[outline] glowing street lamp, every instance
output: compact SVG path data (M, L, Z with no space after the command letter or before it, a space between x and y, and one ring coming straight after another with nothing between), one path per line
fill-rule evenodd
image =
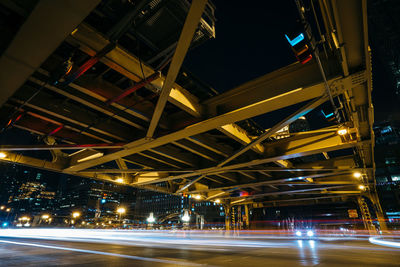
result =
M187 210L185 210L184 215L182 217L182 221L186 223L190 221L190 217Z
M126 209L122 207L117 209L117 213L122 214L124 214L126 211Z
M115 181L118 183L123 183L124 181L124 179L122 178L117 178Z
M222 202L221 201L220 199L216 199L215 202L216 203L218 204Z
M147 219L147 222L151 224L155 222L155 219L153 213L152 211Z
M356 172L352 174L354 175L353 176L356 178L361 178L362 174L360 172Z
M17 220L25 222L29 222L30 218L26 216L22 216L24 217L21 217Z
M124 214L126 213L126 209L122 207L121 207L117 209L117 213L119 214L119 220L121 224L122 214Z
M3 204L1 207L0 205L0 210L4 210L5 208L5 206Z
M51 217L47 214L45 214L41 216L41 218L46 220L50 218Z
M348 132L347 128L340 128L337 132L338 134L342 136L347 134Z
M201 195L192 195L193 198L197 200L200 200L201 199Z
M364 191L366 188L364 185L359 185L358 187L359 189Z
M3 152L0 152L0 159L2 159L6 158L7 155Z
M72 215L72 217L76 219L77 218L81 216L80 212L73 212Z

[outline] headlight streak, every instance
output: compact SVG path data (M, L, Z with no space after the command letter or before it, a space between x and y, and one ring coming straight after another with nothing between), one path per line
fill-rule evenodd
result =
M19 238L26 238L40 240L51 240L108 244L114 244L155 248L171 248L187 250L212 251L227 251L237 248L289 248L294 246L298 247L299 243L292 242L300 237L286 231L254 231L246 230L237 232L227 231L208 231L156 230L110 230L88 229L76 229L36 228L23 229L25 228L9 229L0 229L0 237ZM343 248L343 245L338 245L328 241L353 240L367 241L369 237L312 237L316 240L323 240L327 243L318 243L318 247L328 249ZM355 246L346 245L346 249L379 250L389 250L398 251L398 247L392 249L385 247L379 248L375 247ZM317 246L317 241L308 243L308 247L313 245ZM301 242L304 247L306 243ZM284 237L282 233L287 233Z
M192 236L188 235L188 238L180 232L175 233L158 231L136 231L114 230L99 230L65 229L45 229L5 229L0 232L0 237L11 237L66 241L104 243L116 242L120 243L122 242L127 245L140 246L159 246L164 247L173 245L182 246L195 246L233 247L254 247L258 248L273 247L278 247L282 248L287 247L286 245L271 243L263 241L248 241L245 239L237 239L236 237L213 235L203 236L205 235Z
M132 260L147 261L161 263L177 265L190 266L205 266L202 264L191 263L186 261L178 261L152 258L137 256L122 254L106 252L94 250L89 250L66 247L47 245L34 243L20 242L10 241L4 240L0 240L0 243L12 244L17 245L36 247L49 249L69 251L78 252L82 253L95 254L107 256L118 257L132 259Z
M378 239L375 237L370 237L369 240L369 242L373 244L387 246L396 248L400 248L400 242L389 241L380 239Z

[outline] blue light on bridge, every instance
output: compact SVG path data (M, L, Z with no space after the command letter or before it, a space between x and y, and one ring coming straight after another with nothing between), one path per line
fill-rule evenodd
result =
M107 200L103 199L101 201L102 204L106 203L106 201Z
M300 42L304 40L304 36L302 33L300 34L292 40L290 40L290 39L285 33L285 36L288 41L292 47L296 45Z
M321 111L325 118L329 118L335 115L334 114L333 112L328 114L325 114L323 110L321 110Z

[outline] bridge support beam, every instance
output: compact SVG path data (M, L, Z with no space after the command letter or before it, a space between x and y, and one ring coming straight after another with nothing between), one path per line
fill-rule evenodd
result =
M224 207L225 217L225 229L226 231L230 231L231 229L231 218L232 214L231 209L232 208L230 204L224 204L223 207Z
M380 203L379 198L375 190L374 192L371 192L369 197L373 205L375 213L376 213L377 219L380 226L380 230L384 232L388 230L387 227L386 222Z

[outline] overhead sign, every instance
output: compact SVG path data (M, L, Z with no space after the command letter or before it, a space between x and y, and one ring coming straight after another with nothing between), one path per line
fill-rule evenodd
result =
M358 213L356 209L349 209L348 212L349 218L358 218Z

